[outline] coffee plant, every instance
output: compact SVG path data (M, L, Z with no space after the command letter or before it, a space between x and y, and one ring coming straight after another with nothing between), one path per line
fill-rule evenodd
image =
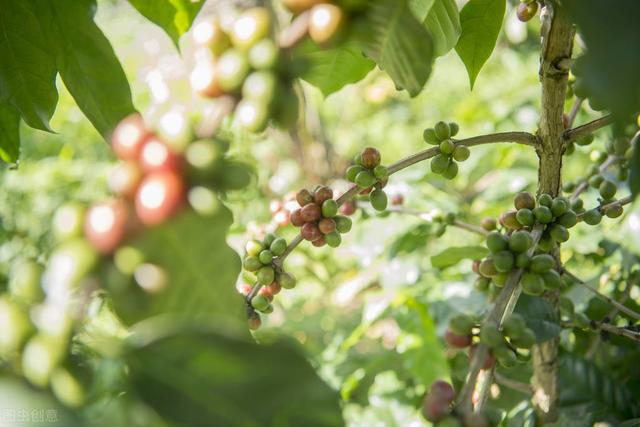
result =
M640 41L640 4L635 0L183 0L150 2L142 0L0 0L0 181L0 425L115 426L534 426L640 425L640 218L634 202L640 187ZM470 87L459 88L461 65L462 61Z

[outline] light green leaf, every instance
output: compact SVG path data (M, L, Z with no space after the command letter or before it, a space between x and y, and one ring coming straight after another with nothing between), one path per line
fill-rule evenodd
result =
M420 22L424 21L427 15L433 6L436 0L408 0L408 5L411 11L414 15Z
M261 345L216 332L209 321L208 327L184 326L178 329L173 321L169 331L154 324L149 333L137 333L137 342L126 357L133 390L141 399L175 426L295 426L328 427L344 425L339 404L338 393L330 388L320 379L299 350L287 341Z
M20 114L9 104L0 102L0 159L7 163L15 163L18 159L20 151L20 143L19 126Z
M424 26L414 17L405 0L377 0L371 4L361 32L363 36L363 40L366 55L376 61L380 68L386 71L399 89L406 89L411 96L415 96L420 92L430 75L433 58L433 43L430 35Z
M477 76L494 49L502 24L505 13L506 0L470 0L460 11L461 34L456 47L456 51L466 67L469 77L472 90Z
M164 291L156 294L147 294L132 283L118 283L117 277L111 277L108 281L115 302L114 306L124 320L130 323L141 320L156 314L171 313L179 313L185 316L215 315L246 327L246 316L244 298L235 290L235 283L240 271L240 258L226 243L226 234L232 221L231 215L226 207L221 206L219 212L211 217L203 217L191 211L182 213L171 220L156 227L147 229L144 234L131 244L145 253L146 261L162 267L168 276L167 287Z
M432 37L434 45L434 54L436 57L444 55L454 47L458 41L461 31L460 19L458 9L455 0L435 0L435 1L424 22Z
M541 298L524 294L520 296L514 311L523 316L529 328L534 332L537 342L543 342L551 339L559 335L562 330L557 314L549 302Z
M180 36L189 30L195 17L204 3L204 0L128 0L144 17L159 26L167 33L177 47Z
M467 246L463 247L450 247L446 249L438 254L431 257L431 262L434 267L439 268L446 268L456 264L465 259L479 260L487 256L489 252L487 248L483 246Z
M49 124L57 103L58 97L55 85L56 69L55 60L39 19L45 20L49 17L39 9L33 0L0 0L0 101L7 101L19 111L24 121L31 127L51 132Z
M64 82L80 108L100 133L106 138L121 119L134 111L129 85L124 72L110 44L93 20L96 7L94 0L76 0L72 2L52 2L48 0L40 0L40 10L48 9L52 18L46 27L48 37L55 49L57 66Z
M363 56L361 44L353 40L329 49L323 49L308 40L296 49L296 56L306 60L306 67L301 77L306 81L319 88L325 96L337 91L346 85L363 79L374 67L375 63Z

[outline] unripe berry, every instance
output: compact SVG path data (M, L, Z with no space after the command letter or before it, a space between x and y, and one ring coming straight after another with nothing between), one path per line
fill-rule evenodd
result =
M452 179L456 177L459 169L457 164L453 161L451 161L447 166L447 168L443 174L441 175L446 179Z
M281 0L281 3L288 9L294 13L298 13L302 12L311 8L315 5L323 2L326 0Z
M526 231L514 231L509 238L509 248L510 250L518 253L527 251L531 247L533 240L530 233Z
M454 150L453 153L453 159L459 162L462 162L468 159L470 155L470 151L469 148L463 145L457 145Z
M355 184L362 188L366 189L372 186L376 183L376 179L372 173L366 170L360 172L356 175L355 182Z
M257 258L261 251L265 249L263 244L260 242L256 240L251 240L246 243L245 248L246 252L248 256L252 256Z
M613 205L604 209L604 213L607 217L612 218L616 218L622 215L623 211L623 207L620 205Z
M353 165L349 167L348 167L346 171L346 177L348 181L355 182L356 177L360 172L364 171L364 168L360 165Z
M506 250L493 254L493 263L495 268L498 272L505 273L510 271L513 269L515 260L512 252Z
M279 53L279 49L273 40L266 38L258 42L249 50L248 59L250 66L255 69L260 70L272 69L277 64Z
M290 289L294 288L296 284L296 280L295 279L291 274L284 272L279 275L277 279L280 286L285 289Z
M558 289L562 287L562 280L560 275L557 271L553 269L541 274L545 287L549 289Z
M524 208L523 209L519 209L516 214L516 218L519 223L524 226L532 226L535 222L535 217L533 213L530 209Z
M327 199L329 200L325 200L322 204L321 212L323 217L328 218L334 217L337 214L338 210L338 206L336 201L332 199Z
M615 195L617 191L617 186L613 182L608 180L604 180L599 186L599 192L603 199L607 200L612 199Z
M444 154L452 154L454 151L456 147L454 143L449 139L445 139L447 140L442 141L439 145L440 152Z
M554 217L558 217L565 213L569 208L569 204L566 200L559 198L555 198L552 203L551 210L552 213Z
M334 231L330 233L329 233L324 236L324 238L328 246L333 247L337 247L341 244L342 238L339 232L335 231Z
M487 235L486 240L486 244L488 248L492 253L496 253L507 249L508 245L508 241L506 236L497 231L492 231Z
M569 210L563 214L558 218L557 217L556 223L561 225L567 228L570 228L577 224L577 217L576 213L572 210Z
M553 197L546 193L542 193L538 198L538 204L542 206L551 207L553 201Z
M522 276L521 283L522 289L525 294L537 296L542 294L544 290L544 283L540 275L531 272L527 272Z
M451 137L451 132L449 126L446 122L440 121L435 124L434 129L436 135L439 140L442 141Z
M342 234L346 233L350 231L352 226L352 222L350 218L346 217L346 216L339 215L333 218L336 223L336 228L338 232Z
M481 227L486 230L489 231L495 230L497 226L497 223L495 219L490 217L486 217L481 220Z
M519 229L523 227L517 220L516 216L518 212L511 210L513 211L508 211L501 214L499 218L499 222L505 227L511 229Z
M216 65L216 69L218 74L218 83L221 89L226 92L233 92L240 88L246 77L249 71L249 65L246 56L238 50L232 48L225 51L219 58Z
M318 226L319 230L325 235L333 232L336 228L336 224L334 220L330 218L324 218L319 221Z
M388 169L385 165L379 165L374 168L373 173L374 171L374 176L379 179L387 179L389 174Z
M325 245L326 245L326 241L323 235L321 237L317 239L312 241L312 245L316 247L321 247Z
M552 222L553 218L553 216L551 210L546 206L538 206L532 211L537 221L543 224L546 224Z
M602 216L601 212L597 209L594 209L587 211L584 213L582 218L584 222L588 224L589 225L596 225L600 223L602 219Z
M258 271L263 265L257 257L251 256L247 256L243 261L243 268L248 271L253 272Z
M388 201L386 193L382 190L378 189L374 189L369 196L370 202L373 208L378 211L383 211L386 209Z
M379 151L372 147L366 147L361 154L362 166L368 169L372 169L379 165L381 160L381 156Z
M221 27L220 24L215 16L207 16L196 23L191 31L193 40L196 45L208 48L216 55L220 54L229 47L230 41L228 37Z
M234 46L243 49L248 49L260 40L268 36L271 22L271 18L267 9L260 7L255 7L245 10L235 21L231 29L230 36Z
M338 6L326 3L315 6L311 9L309 19L309 35L312 40L318 44L325 45L332 43L339 38L346 24L346 16L342 9Z
M305 189L301 189L296 195L296 200L301 207L303 207L308 204L313 203L314 199L313 195L307 190Z
M517 8L516 14L518 19L523 22L527 22L533 18L537 14L538 6L537 1L534 1L530 3L520 3Z
M439 140L435 133L435 130L432 128L428 128L424 130L423 134L423 138L426 143L433 145L438 145L440 141Z
M304 222L311 222L319 220L321 217L321 208L317 205L313 203L310 203L301 208L301 217Z
M277 238L271 243L270 247L270 251L271 251L273 255L278 256L282 254L286 249L287 246L286 241L284 238Z
M257 276L257 282L262 285L267 285L273 282L273 281L275 277L275 273L272 267L270 266L266 266L259 269L256 276Z
M261 251L258 258L262 264L263 264L267 265L272 263L273 257L273 253L269 250L265 250Z
M557 242L563 243L564 242L568 241L570 236L568 230L563 226L559 224L554 224L551 226L550 233L551 237Z
M523 209L527 209L532 210L536 207L535 199L531 193L527 192L520 192L515 196L514 201L514 207L518 210Z
M474 320L469 316L465 314L459 314L454 316L453 316L449 322L449 329L454 333L458 335L470 335L475 324Z
M321 238L322 234L315 223L311 222L306 222L301 229L301 235L304 239L312 242Z
M487 258L480 262L479 271L482 276L489 278L494 276L498 274L498 272L495 267L491 258Z
M269 301L268 300L265 296L261 295L255 295L251 300L251 304L253 308L259 311L262 311L267 309L269 305Z
M430 167L432 172L438 174L443 174L447 171L448 165L452 162L448 155L443 154L439 154L435 156L431 159Z
M505 333L510 339L518 337L523 334L527 327L526 323L523 317L517 313L513 313L504 319L502 326Z
M322 205L325 201L333 198L333 191L330 187L322 186L315 190L314 195L314 202L319 205Z
M455 122L449 122L448 125L449 125L450 133L450 137L452 137L456 135L459 131L459 125Z
M511 343L518 348L530 349L535 344L536 340L535 335L531 329L525 328L520 336L511 339Z
M296 227L301 227L305 222L302 218L301 213L301 209L295 209L295 210L291 212L290 217L291 224L295 226Z
M540 254L532 257L530 266L530 270L535 273L541 273L551 270L555 265L555 259L551 255L547 254Z
M480 331L480 341L484 344L491 348L496 348L504 344L504 339L502 334L499 330L497 324L490 322L486 322L488 323L483 324Z

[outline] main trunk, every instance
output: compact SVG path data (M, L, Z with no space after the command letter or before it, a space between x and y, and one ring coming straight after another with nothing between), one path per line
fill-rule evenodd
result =
M542 40L540 78L542 87L540 124L539 129L540 144L537 151L539 159L538 193L548 193L555 196L560 192L563 146L563 114L568 72L568 66L571 55L574 32L573 26L561 9L555 8L553 3L548 1L542 11ZM558 339L554 339L533 347L533 356L534 372L532 383L534 390L533 400L540 418L543 422L554 421L557 417L557 400L558 396L557 371ZM558 296L556 292L550 292L544 296L557 310Z

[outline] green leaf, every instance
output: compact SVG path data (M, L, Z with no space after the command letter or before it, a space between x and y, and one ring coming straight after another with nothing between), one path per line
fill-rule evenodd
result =
M159 26L167 33L177 47L180 36L189 30L195 17L204 3L204 0L128 0L144 17Z
M623 422L618 426L620 427L636 427L640 425L640 418L633 418L635 419L630 419Z
M640 193L640 132L638 132L632 140L632 144L633 148L632 152L632 156L629 162L630 173L629 176L629 186L631 193L634 198Z
M39 18L42 13L33 0L0 0L0 101L7 101L19 111L24 121L31 127L47 131L51 131L49 123L55 109L58 98L55 82L56 72L55 61L50 48L49 42L43 32Z
M389 258L393 258L400 253L411 253L426 246L428 238L432 233L432 223L428 222L423 222L409 229L405 232L396 236L389 249Z
M306 81L319 88L325 96L337 91L346 85L363 79L374 67L375 63L362 55L362 46L354 40L350 40L339 46L328 49L322 49L308 39L296 49L296 55L306 61L306 67L301 77Z
M460 18L457 6L455 0L435 0L435 1L424 22L432 37L434 45L434 55L437 57L445 54L454 48L460 36L461 30Z
M436 0L408 0L408 5L411 11L416 18L420 21L424 21L427 15L433 6Z
M506 0L470 0L462 9L460 13L461 33L456 47L456 51L466 67L469 77L472 90L477 76L494 49L502 24L505 13Z
M113 277L108 280L115 302L114 306L126 322L135 322L156 314L167 313L180 313L186 316L193 316L205 314L215 315L246 326L245 302L235 288L235 283L240 271L240 258L226 243L226 234L232 220L230 212L222 205L218 213L211 217L203 217L191 211L182 213L173 219L159 226L149 229L136 241L131 243L144 253L146 261L159 266L164 269L168 276L168 287L162 292L150 295L144 292L132 283L119 285Z
M430 35L424 26L414 17L405 0L377 0L371 4L365 20L363 31L366 35L363 39L366 55L373 59L381 68L387 72L398 88L407 90L411 96L415 96L420 92L430 75L433 58L433 43Z
M640 57L635 50L630 51L628 46L637 46L640 41L640 27L637 22L637 18L640 14L640 2L633 0L617 0L613 8L611 3L598 0L567 0L562 3L573 21L577 24L586 47L585 55L581 57L582 72L580 76L589 94L614 114L614 117L620 120L626 120L629 114L640 112Z
M15 163L18 159L20 151L20 143L19 126L20 114L9 104L0 102L0 159L7 163Z
M295 426L330 427L343 425L337 392L328 387L317 375L299 350L289 342L260 345L216 332L212 327L176 327L175 321L170 321L170 331L155 324L135 336L137 343L125 358L131 369L131 383L134 392L166 419L178 426Z
M44 425L54 427L77 427L81 425L77 418L63 407L48 393L34 388L15 378L4 377L0 379L0 402L2 402L2 427L32 427Z
M129 85L124 72L109 42L93 20L96 7L94 0L76 0L72 2L52 2L48 0L40 0L40 8L43 10L47 8L51 18L46 28L48 37L55 49L57 66L65 84L80 108L95 127L106 139L120 120L134 111Z
M438 254L431 257L431 262L434 267L439 268L446 268L454 265L465 259L479 260L487 256L489 252L487 248L483 246L466 246L462 247L450 247L446 249Z
M560 383L559 387L560 393L559 399L560 405L564 407L588 403L592 404L597 410L601 411L599 415L610 414L623 419L640 416L640 404L627 387L619 380L602 371L591 362L568 354L561 355L558 372Z
M559 324L558 316L551 304L542 298L523 294L519 298L514 311L522 315L527 323L527 327L533 330L535 334L537 342L543 342L553 338L559 335L562 329Z

